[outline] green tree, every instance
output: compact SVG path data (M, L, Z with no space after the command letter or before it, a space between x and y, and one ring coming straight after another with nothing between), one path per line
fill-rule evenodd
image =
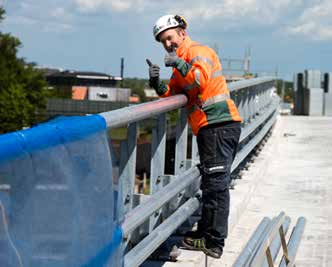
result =
M54 98L67 99L71 99L72 97L72 87L69 85L57 85L52 87L51 87L49 91L48 92L48 98Z
M35 63L26 63L24 59L17 57L17 52L21 45L21 43L19 39L10 35L10 34L0 32L0 133L8 132L21 129L24 127L30 126L40 120L44 109L45 111L46 98L48 94L47 85L46 81L40 71L35 69ZM0 6L0 24L4 17L5 11Z
M5 12L3 8L0 7L0 21L3 20Z
M15 131L19 128L21 128L29 123L29 109L31 108L27 99L26 94L22 86L16 83L17 84L12 84L5 90L1 90L0 97L0 119L1 123L0 127L0 131L3 132Z
M294 98L293 83L291 82L279 79L278 81L277 79L277 92L280 97L283 95L283 101L289 103L294 102ZM284 90L283 94L282 91L282 90Z
M148 88L148 81L144 79L132 78L125 78L123 81L122 86L125 88L129 88L132 90L132 94L137 94L140 98L141 102L145 102L145 95L144 90L147 86Z
M124 78L122 85L122 87L126 88L130 88L132 90L132 94L137 94L140 98L141 102L145 102L146 100L144 89L151 89L149 86L149 81L148 79L130 78ZM163 80L166 84L170 81L168 80Z

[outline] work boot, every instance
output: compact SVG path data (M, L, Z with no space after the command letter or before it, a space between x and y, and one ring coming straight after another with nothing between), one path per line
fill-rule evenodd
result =
M220 258L223 252L222 248L211 246L210 247L208 243L207 245L205 238L203 237L195 239L194 239L191 237L185 237L182 243L184 247L190 250L201 251L205 253L208 256L215 258Z
M184 241L188 244L189 244L193 246L193 243L195 239L199 239L203 237L203 233L199 231L187 231L184 236Z

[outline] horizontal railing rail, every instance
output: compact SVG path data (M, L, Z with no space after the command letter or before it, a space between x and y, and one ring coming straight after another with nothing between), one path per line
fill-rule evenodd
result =
M199 200L195 197L193 197L188 200L182 205L169 217L161 224L128 253L125 255L124 262L124 266L138 266L158 247L175 231L184 221L196 211L199 206Z
M152 195L150 199L143 205L141 205L132 210L126 215L125 220L122 226L124 236L127 237L129 233L141 224L152 214L159 209L166 203L171 200L174 196L183 190L188 186L196 179L200 176L199 168L194 167L183 173L177 177L177 179L170 183L162 189L156 194Z
M126 125L135 122L140 121L153 116L182 107L187 103L187 99L185 95L180 94L173 96L128 107L112 111L104 112L98 114L104 117L107 123L107 128L114 128ZM257 78L249 80L245 80L234 82L228 84L228 88L231 93L238 91L242 89L247 89L255 86L264 84L266 83L273 84L275 80L273 77L265 77L263 78Z
M144 103L112 111L100 113L99 115L103 116L105 118L108 128L114 128L127 125L128 124L146 119L159 114L179 108L183 106L187 103L187 99L185 95L178 95L170 97L160 99L158 100Z
M191 155L187 156L188 138L189 133L186 112L184 108L188 100L185 95L177 95L158 100L99 114L105 119L108 128L127 127L127 139L121 143L120 153L118 181L119 203L118 211L123 219L122 229L124 236L124 248L127 244L124 266L132 267L139 265L186 220L196 211L200 203L196 197L199 189L200 173L196 166L199 160L195 135L191 137ZM232 165L233 172L260 142L271 128L275 121L278 113L279 99L275 93L274 78L258 78L230 83L228 85L232 98L235 102L243 119L239 150ZM137 151L138 123L149 118L155 118L155 125L152 130L151 153L150 186L150 194L142 196L134 193L135 166L137 161ZM174 174L166 174L165 172L167 120L165 114L174 110L181 110L175 129L175 145Z

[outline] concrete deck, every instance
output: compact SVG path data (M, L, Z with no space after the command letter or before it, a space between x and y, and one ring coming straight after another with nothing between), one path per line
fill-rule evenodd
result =
M304 235L297 254L296 261L296 266L332 266L332 122L332 117L305 117L286 116L279 117L271 136L261 152L247 171L231 193L231 207L229 236L224 250L224 254L220 260L205 257L204 253L183 250L176 263L167 262L162 266L169 267L178 267L205 266L216 267L231 266L264 216L273 217L284 211L291 219L290 230L294 226L298 217L303 216L307 219Z

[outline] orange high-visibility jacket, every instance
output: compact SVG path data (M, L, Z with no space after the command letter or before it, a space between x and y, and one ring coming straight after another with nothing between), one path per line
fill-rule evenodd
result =
M212 124L228 121L242 121L238 111L233 101L230 97L225 78L222 74L222 67L217 55L211 48L192 41L188 36L176 51L178 57L189 63L189 70L184 77L176 68L173 68L173 73L167 86L167 90L160 97L165 97L176 94L186 94L188 98L187 106L188 115L188 119L194 134L196 135L201 127Z

